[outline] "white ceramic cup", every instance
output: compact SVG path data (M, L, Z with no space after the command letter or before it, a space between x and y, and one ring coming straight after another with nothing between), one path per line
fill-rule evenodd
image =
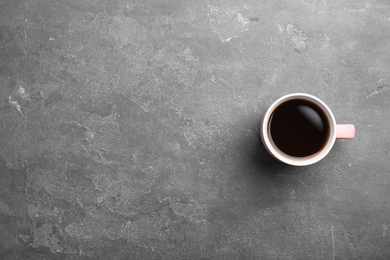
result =
M263 144L270 154L275 158L287 164L297 166L305 166L313 164L321 160L329 153L333 146L336 139L352 139L355 135L355 126L351 124L337 124L333 114L328 106L323 101L316 97L305 93L292 93L294 94L289 94L282 97L277 100L269 107L262 120L260 132ZM278 106L287 101L296 99L307 100L317 105L324 112L329 123L329 132L327 141L324 147L316 153L312 155L304 157L296 157L288 155L281 151L273 142L269 132L270 126L270 119L273 113Z

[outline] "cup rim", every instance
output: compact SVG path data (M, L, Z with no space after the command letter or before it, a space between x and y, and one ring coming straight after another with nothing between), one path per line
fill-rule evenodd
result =
M276 100L268 109L265 114L261 123L261 135L262 141L265 147L272 156L281 161L287 164L295 166L305 166L313 164L321 160L329 153L333 146L335 142L336 138L336 122L333 114L329 107L320 99L312 95L305 93L294 93L285 95ZM292 156L285 154L278 149L273 143L270 139L268 131L268 126L270 117L277 106L289 100L297 98L304 99L313 102L321 108L325 113L329 121L330 129L329 137L327 143L323 149L316 154L301 158Z

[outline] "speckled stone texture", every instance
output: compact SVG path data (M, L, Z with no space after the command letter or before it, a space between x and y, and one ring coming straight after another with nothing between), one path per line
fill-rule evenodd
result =
M0 259L286 259L390 259L390 2L386 0L261 0L148 0L144 1L106 0L0 0ZM354 141L339 141L326 159L310 167L290 167L277 162L266 153L258 135L261 116L275 99L291 92L306 92L319 97L331 107L338 122L356 124L357 135Z

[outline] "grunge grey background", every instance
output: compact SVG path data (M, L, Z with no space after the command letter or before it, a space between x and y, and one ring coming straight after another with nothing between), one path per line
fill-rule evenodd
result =
M103 0L0 0L0 259L321 259L390 259L390 121L390 3L386 0L273 0L151 0L147 1ZM261 116L275 99L291 92L306 92L319 97L329 105L339 123L355 123L357 130L356 140L339 141L326 159L310 167L299 168L282 165L268 156L260 142L259 127Z

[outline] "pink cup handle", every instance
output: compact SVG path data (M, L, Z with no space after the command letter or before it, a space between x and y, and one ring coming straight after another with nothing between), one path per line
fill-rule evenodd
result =
M351 124L337 124L336 129L336 138L339 139L351 139L355 137L355 126Z

